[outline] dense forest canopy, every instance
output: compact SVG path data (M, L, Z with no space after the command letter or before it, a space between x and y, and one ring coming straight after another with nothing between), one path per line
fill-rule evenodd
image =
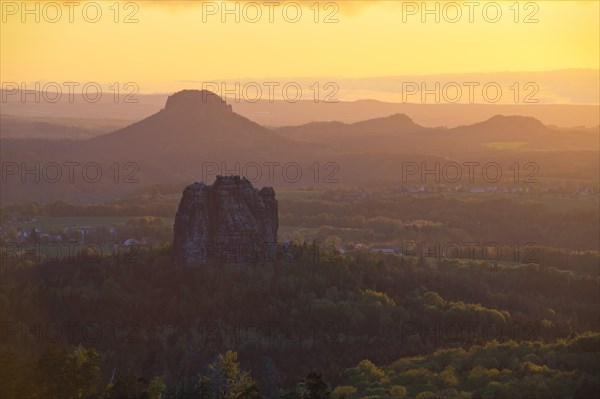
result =
M141 397L157 397L153 392L163 392L163 397L237 398L266 397L313 398L305 393L307 384L321 385L338 398L441 397L527 397L544 397L560 385L561 397L581 397L582 392L597 392L598 351L598 276L537 264L505 265L478 260L445 260L433 266L422 259L357 250L342 254L298 242L304 249L298 257L244 268L216 263L200 269L173 269L170 265L170 245L140 251L133 262L118 262L110 255L90 264L84 257L50 263L24 265L9 257L2 267L1 308L3 329L2 388L9 397ZM221 364L226 361L237 366L232 391L226 394L215 392L215 367L231 368ZM56 380L58 368L65 381Z

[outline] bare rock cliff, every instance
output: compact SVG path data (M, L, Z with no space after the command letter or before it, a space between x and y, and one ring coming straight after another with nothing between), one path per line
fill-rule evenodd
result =
M173 260L175 266L190 267L203 265L212 259L219 262L244 264L259 262L265 258L265 252L276 245L278 226L278 205L273 188L265 187L259 191L247 179L236 176L218 176L213 185L195 183L185 188L176 215L174 225Z

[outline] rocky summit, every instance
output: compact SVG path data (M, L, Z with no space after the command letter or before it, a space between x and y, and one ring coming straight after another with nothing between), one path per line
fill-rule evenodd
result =
M260 190L254 188L249 180L236 176L218 176L212 186L201 183L195 183L185 188L176 215L174 224L173 263L179 267L193 267L205 264L211 260L224 263L248 264L264 262L276 245L278 226L278 205L273 188L265 187Z
M165 111L172 113L180 113L205 114L212 115L216 114L221 115L233 112L231 105L229 105L220 97L214 93L207 90L183 90L168 97L165 106Z

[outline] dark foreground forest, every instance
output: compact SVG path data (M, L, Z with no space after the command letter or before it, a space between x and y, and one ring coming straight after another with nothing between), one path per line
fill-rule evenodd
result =
M170 266L171 245L166 244L124 256L94 256L85 253L55 262L25 265L18 259L6 257L2 265L0 302L2 318L1 397L10 398L370 398L594 398L600 393L598 381L600 346L597 275L536 264L508 264L478 260L444 259L434 264L420 257L377 253L360 248L342 252L322 249L315 243L296 243L287 248L279 247L276 261L243 267L214 264L198 269L175 269Z

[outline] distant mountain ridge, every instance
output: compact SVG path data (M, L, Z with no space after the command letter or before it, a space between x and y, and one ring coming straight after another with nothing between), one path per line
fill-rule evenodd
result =
M498 115L477 124L448 129L422 127L405 114L396 114L349 124L338 122L320 122L276 129L266 128L235 112L230 105L213 93L199 90L186 90L170 96L161 110L146 118L113 132L82 140L3 139L0 151L3 162L26 165L71 162L104 164L104 180L97 183L71 182L24 184L15 175L2 184L2 198L11 200L44 199L72 199L101 200L103 195L112 196L116 193L125 193L144 185L196 181L202 180L210 169L210 180L218 174L249 174L261 177L263 185L296 184L307 185L331 182L349 185L399 181L403 162L441 161L451 159L472 159L478 157L484 160L511 155L534 159L525 151L598 151L598 132L551 128L530 117ZM123 184L123 175L115 175L110 165L127 165L136 165L136 186ZM565 163L575 155L562 157ZM294 168L282 171L287 164ZM560 164L552 169L560 170Z
M533 104L491 104L485 103L463 104L446 103L436 104L408 103L371 100L340 101L335 103L323 102L316 102L307 99L292 103L287 101L262 99L256 102L231 99L226 100L233 104L236 112L264 126L275 127L306 124L312 121L336 120L346 123L354 123L364 120L383 117L397 113L410 115L418 124L429 127L440 126L453 127L470 124L487 119L497 114L532 116L546 124L564 127L582 126L593 127L600 125L600 117L597 104L586 103L566 104L545 103ZM58 118L114 119L132 122L140 120L157 112L164 107L168 94L135 94L135 102L131 102L122 96L115 101L112 95L103 96L97 103L89 103L76 96L74 103L68 102L68 96L63 95L61 100L55 103L26 101L22 101L20 95L10 95L0 89L0 95L6 95L6 101L2 105L2 117L7 114L23 117L41 117L51 116Z
M423 129L425 128L415 123L408 115L397 113L389 116L370 119L349 124L337 121L325 122L313 122L298 126L290 126L273 129L281 133L293 133L300 130L317 134L338 132L342 130L347 132L358 133L365 133L369 132L380 133L396 133Z
M423 151L437 148L452 141L452 145L462 150L479 148L490 143L506 142L517 143L524 149L541 149L548 150L553 148L570 149L598 149L598 131L569 129L562 129L546 126L536 118L516 115L497 115L478 123L450 128L428 128L417 124L406 114L395 114L387 117L372 119L351 124L336 122L317 122L296 126L290 126L274 129L274 131L291 138L302 140L326 143L340 150L355 151L378 151L389 152L401 147L407 150Z
M336 121L328 122L313 122L297 126L289 126L273 129L286 134L301 132L322 133L343 131L357 133L377 132L378 133L397 133L410 132L418 130L436 130L436 128L428 128L417 124L407 115L398 113L385 117L375 118L350 124ZM542 122L535 118L531 117L516 115L502 115L498 114L484 121L469 125L462 125L455 128L446 129L450 131L464 131L468 130L473 131L477 130L491 132L505 131L508 129L517 129L529 131L544 131L548 129Z

